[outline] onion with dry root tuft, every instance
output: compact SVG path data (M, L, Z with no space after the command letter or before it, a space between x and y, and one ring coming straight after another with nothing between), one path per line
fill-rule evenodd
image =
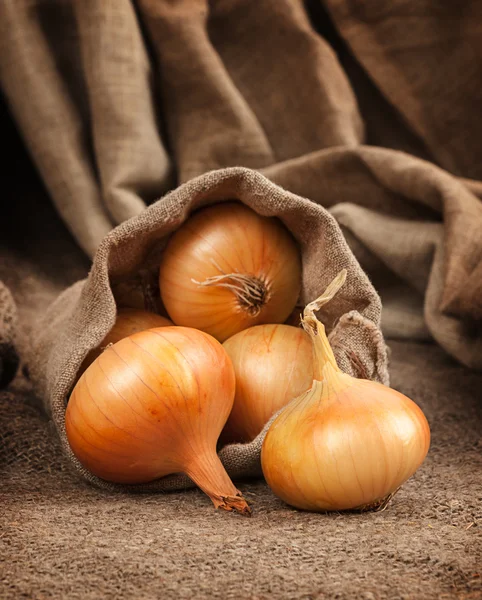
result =
M411 400L399 392L375 382L356 379L340 371L322 325L314 313L333 297L344 282L346 275L344 270L320 298L306 307L302 324L312 340L314 379L311 389L289 404L273 422L264 440L261 457L263 473L269 486L281 499L295 507L312 511L383 509L396 490L415 472L425 459L430 445L430 430L422 410Z
M216 443L231 410L235 391L235 377L231 361L221 344L208 334L186 327L165 327L140 332L126 338L109 347L89 366L74 388L66 409L66 433L72 451L84 467L97 476L107 481L128 484L146 483L173 473L184 472L209 496L217 508L249 514L249 507L230 479L216 453Z
M165 308L175 324L197 328L206 332L223 341L240 331L254 325L266 323L281 323L289 316L297 301L301 284L301 263L298 249L294 240L278 219L261 216L241 203L228 202L202 209L190 217L171 238L164 252L160 270L160 285L161 295Z
M236 393L232 411L221 437L221 441L226 443L251 441L260 433L264 426L276 412L311 386L313 380L312 353L310 338L303 329L283 324L267 324L248 328L226 340L223 345L233 363L236 377Z

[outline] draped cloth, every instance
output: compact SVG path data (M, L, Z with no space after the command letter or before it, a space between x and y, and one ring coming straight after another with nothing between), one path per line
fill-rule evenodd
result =
M24 139L60 216L87 254L93 256L101 240L116 225L140 213L145 207L178 185L208 171L239 165L257 170L282 187L328 208L339 222L354 253L371 278L384 303L383 326L385 336L419 340L434 339L463 365L482 367L482 72L482 4L474 0L461 3L401 0L391 2L352 0L262 0L102 0L4 0L0 5L0 84Z

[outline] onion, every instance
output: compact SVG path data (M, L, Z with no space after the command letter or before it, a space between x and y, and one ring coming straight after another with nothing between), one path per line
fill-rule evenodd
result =
M430 442L429 426L421 409L410 399L398 392L376 382L356 379L340 371L322 325L313 313L331 299L344 281L347 272L343 270L321 298L305 307L303 325L312 340L314 379L311 389L289 404L272 423L263 443L261 458L263 472L268 484L277 496L294 507L317 511L384 508L397 489L416 471L426 457Z
M168 319L154 313L143 310L131 308L122 308L118 310L115 324L98 347L89 352L81 366L79 373L83 373L88 366L100 355L106 346L115 343L128 336L147 329L159 327L172 326L172 322Z
M128 484L146 483L172 473L184 472L210 497L216 507L248 514L249 507L228 476L216 453L216 443L231 410L235 391L235 377L231 361L220 343L206 333L183 327L164 327L140 332L126 338L107 348L90 366L80 378L73 391L66 410L66 434L73 452L83 466L96 476L107 481Z
M313 378L311 339L303 329L287 325L267 324L253 327L238 333L225 341L223 345L233 363L236 377L236 395L231 413L221 438L223 442L248 442L254 439L261 431L272 415L311 386Z
M171 238L165 250L160 270L160 285L161 295L165 308L175 324L197 328L209 333L221 341L250 326L266 323L281 323L288 317L295 305L300 291L301 279L301 269L299 252L294 240L278 219L261 216L242 204L229 202L204 208L189 218Z

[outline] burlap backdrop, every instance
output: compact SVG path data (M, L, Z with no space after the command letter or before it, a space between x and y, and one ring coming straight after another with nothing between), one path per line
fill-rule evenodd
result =
M212 170L241 166L255 169L280 186L331 210L362 267L368 272L383 301L382 328L388 336L435 341L466 366L482 368L482 186L481 182L482 126L482 47L480 43L482 4L474 0L458 3L402 0L363 2L359 0L179 0L172 2L153 0L61 0L8 0L0 4L0 84L29 149L61 217L87 254L93 257L99 244L114 226L134 217L144 224L144 207L161 197L154 210L175 211L171 201L187 187L162 197L169 189ZM61 331L49 362L58 367L65 358L64 336L85 335L79 324L75 330ZM117 278L135 265L113 247L109 271ZM58 302L72 302L72 310L86 310L80 284ZM46 372L50 381L60 385L63 400L68 391L67 380L54 369ZM101 244L90 281L94 280L105 250L123 227ZM97 342L113 321L112 303L107 302L105 324L96 331ZM71 349L73 362L86 350L85 341ZM345 42L333 35L331 21ZM379 316L367 316L377 324Z
M69 395L83 360L88 352L99 345L114 323L116 316L116 290L134 287L140 273L144 274L146 300L152 305L152 297L159 298L155 290L160 260L167 236L184 221L192 210L207 204L228 199L239 200L263 215L279 217L297 240L301 249L303 276L300 303L305 303L318 297L342 268L348 269L348 278L339 294L323 311L323 320L332 331L331 338L340 367L346 372L388 383L386 348L379 327L381 304L378 296L348 247L334 218L324 209L275 185L257 172L243 168L233 168L210 172L183 185L135 217L114 229L101 243L88 278L67 289L49 309L40 321L36 329L30 362L32 378L59 433L65 451L78 471L91 481L105 488L119 487L96 478L82 467L71 451L65 434L65 410ZM259 458L264 431L252 443L227 446L220 455L229 474L234 478L261 474ZM159 490L176 489L190 483L185 477L169 477L144 486L123 486L138 490L155 489Z
M435 340L468 367L482 367L482 206L482 165L482 46L480 42L482 3L473 0L460 3L404 0L362 2L358 0L179 0L172 2L153 0L47 0L11 0L0 3L0 83L26 142L60 215L85 251L92 257L101 239L116 225L136 214L175 185L213 169L239 165L257 169L287 189L332 209L358 259L372 278L384 302L382 326L388 337ZM386 150L384 146L429 160L450 173L401 152ZM333 33L336 27L345 44Z

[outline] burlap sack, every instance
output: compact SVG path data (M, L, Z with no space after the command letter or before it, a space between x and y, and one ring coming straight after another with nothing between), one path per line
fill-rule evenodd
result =
M114 323L116 316L116 291L121 289L124 296L126 287L135 288L138 280L144 281L143 289L148 307L153 308L159 295L155 287L161 254L168 235L179 227L194 209L219 201L237 199L263 215L279 217L301 246L303 276L300 306L320 295L340 270L346 268L348 272L347 281L337 297L327 305L321 316L329 331L339 365L346 373L388 383L386 348L379 328L381 304L376 292L351 252L335 220L324 208L280 188L258 173L247 168L230 168L207 173L183 185L148 208L144 212L114 229L101 243L88 278L75 284L60 295L40 321L34 337L33 352L30 363L32 377L58 432L64 449L77 471L90 481L104 488L151 490L177 489L193 484L185 477L171 476L143 486L117 486L96 478L82 467L71 451L65 433L65 408L80 366L87 353L99 345ZM257 476L261 473L259 457L264 431L251 444L226 446L219 455L231 477Z
M366 3L347 0L267 0L243 3L238 0L116 1L17 0L0 3L0 86L57 211L83 250L91 257L111 228L134 216L173 187L205 172L237 165L257 169L274 182L329 209L340 224L355 255L370 276L384 303L382 326L385 337L436 341L451 355L468 367L482 369L482 241L481 166L481 130L482 55L474 33L482 21L482 2L467 0L463 12L457 3L434 3L429 0L392 0L389 11L381 0ZM444 78L439 77L438 65L444 65Z

